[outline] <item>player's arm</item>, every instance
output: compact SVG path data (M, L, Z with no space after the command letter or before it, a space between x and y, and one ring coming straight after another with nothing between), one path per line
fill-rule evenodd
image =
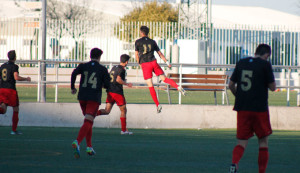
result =
M78 67L73 70L71 77L71 92L72 94L76 94L77 90L75 87L76 78L79 73L80 75L80 71L81 65L78 66Z
M272 91L275 91L276 89L276 84L277 83L273 82L268 84L268 88Z
M26 77L25 79L25 77L21 77L18 72L14 72L14 79L18 81L31 81L31 78L30 77Z
M229 88L233 95L236 96L236 83L230 80L229 84Z
M123 80L122 79L118 74L116 81L117 82L122 85L125 85L129 87L132 87L132 83L127 83Z
M135 57L138 63L140 62L139 59L139 53L136 49L135 53ZM140 66L141 66L141 65L140 64Z
M104 73L103 78L103 86L106 90L107 89L109 88L111 79L107 69L104 67L105 69L103 75Z
M169 68L173 67L171 65L165 57L163 53L159 50L157 52L160 58L166 63Z

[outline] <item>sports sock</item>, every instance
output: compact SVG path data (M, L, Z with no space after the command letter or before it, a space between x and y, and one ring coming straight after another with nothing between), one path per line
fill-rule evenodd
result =
M4 109L0 107L0 114L4 114Z
M177 88L178 88L178 86L175 82L175 81L169 78L165 78L164 82L170 84L172 87Z
M15 112L14 110L12 118L12 131L16 131L19 120L18 113L19 115L19 112Z
M77 139L79 145L81 143L84 137L86 137L87 134L91 127L92 127L93 123L92 121L85 119L83 124L81 128L80 129Z
M126 131L126 118L125 117L121 117L120 119L121 123L121 129L123 132Z
M160 105L159 104L159 101L158 101L156 93L154 87L149 87L150 93L154 102L155 102L156 106Z
M86 135L86 139L87 147L92 147L92 126L87 133Z
M265 173L267 167L269 156L268 148L266 147L263 147L259 148L258 164L259 168L259 173Z
M236 145L234 149L233 148L232 163L234 164L238 164L243 155L244 151L244 147L243 147L240 145Z

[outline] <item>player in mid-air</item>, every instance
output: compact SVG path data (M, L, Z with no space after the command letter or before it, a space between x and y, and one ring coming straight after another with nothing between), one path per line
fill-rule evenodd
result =
M80 144L85 137L87 145L86 153L89 155L93 155L96 153L92 146L92 128L94 120L98 110L101 103L102 93L102 88L108 88L110 78L107 69L103 66L99 64L102 53L103 54L102 50L97 48L93 48L90 53L91 61L80 65L72 72L71 81L71 93L75 95L77 91L75 87L76 76L80 74L81 76L79 90L78 94L78 98L83 115L85 116L83 125L81 127L76 140L71 144L74 149L74 154L75 158L80 158Z
M108 115L111 111L112 108L115 102L118 105L121 112L120 120L121 122L121 135L132 135L133 133L127 130L126 125L126 116L127 110L126 105L126 101L124 96L123 85L125 85L129 87L132 87L132 83L127 83L125 78L126 74L126 72L125 68L127 65L130 58L130 56L126 54L122 54L120 58L120 64L118 65L113 67L110 72L111 81L110 82L110 86L107 92L107 96L106 105L105 109L102 109L98 111L98 115Z
M0 70L1 76L0 74L1 79L0 90L0 114L5 114L7 109L7 106L12 106L13 108L12 124L12 128L11 135L18 135L23 134L19 131L17 131L17 128L19 120L19 101L18 94L16 90L16 81L31 81L31 78L29 77L26 78L19 76L19 69L18 65L15 64L16 58L16 54L15 50L10 50L7 55L9 60L9 61L1 65Z
M135 41L135 56L137 61L140 65L142 69L144 78L149 88L151 96L157 107L157 112L160 113L162 108L158 101L157 96L155 90L153 86L152 78L152 74L153 72L158 76L159 76L162 81L171 85L172 87L177 88L178 91L182 93L182 95L185 95L185 90L181 87L178 86L173 80L166 77L163 70L161 68L157 63L157 61L154 55L154 51L156 51L160 57L168 66L170 68L172 67L163 54L160 50L156 42L148 37L149 29L147 26L141 26L140 29L140 34L141 38Z
M243 155L245 149L248 143L248 139L252 137L255 133L258 139L259 147L258 163L259 169L259 173L265 173L269 157L268 148L268 136L272 134L268 108L268 89L275 92L276 86L271 64L268 59L271 54L271 49L269 45L265 44L261 44L256 48L255 57L249 57L241 60L237 63L230 80L229 87L235 98L235 103L234 108L237 112L237 145L233 148L232 163L229 172L233 173L237 172L239 162Z

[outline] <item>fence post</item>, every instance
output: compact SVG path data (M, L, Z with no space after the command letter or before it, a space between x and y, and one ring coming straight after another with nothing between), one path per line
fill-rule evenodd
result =
M297 90L297 106L300 106L300 88ZM298 68L298 86L300 87L300 68ZM299 57L300 57L300 55L298 55ZM299 35L299 37L300 37L300 36ZM300 47L300 46L299 45L299 47ZM300 59L300 58L299 58L299 59Z
M179 74L180 74L179 82L179 86L182 87L182 64L180 64ZM181 93L179 92L178 91L179 95L179 99L178 104L182 105L181 104Z
M55 87L55 103L59 102L58 101L58 71L59 63L55 63L55 76L56 74L55 79L56 82Z
M38 80L37 95L37 102L40 102L40 92L41 82L40 84L41 80L40 73L41 67L41 63L42 62L38 61Z
M287 95L287 106L290 106L290 80L291 72L291 68L289 68L288 71L288 82Z

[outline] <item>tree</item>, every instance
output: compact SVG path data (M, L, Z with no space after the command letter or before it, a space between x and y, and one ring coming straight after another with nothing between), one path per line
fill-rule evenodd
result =
M78 0L66 0L63 2L59 0L47 0L47 19L51 19L48 22L47 27L50 31L49 34L53 35L57 40L54 45L53 49L57 49L56 46L58 46L61 38L65 35L70 35L75 41L75 47L74 51L75 59L79 58L77 55L81 52L78 52L79 46L78 42L81 42L81 37L90 32L95 28L91 24L90 26L90 21L97 20L102 20L102 13L91 10L91 5L92 5L90 0L81 0L81 3L78 3Z
M136 21L158 22L177 22L178 20L178 9L173 7L170 3L166 2L160 3L155 0L156 1L152 1L140 3L142 5L138 5L138 3L134 4L133 7L134 7L132 11L131 11L123 17L122 16L121 21L127 22Z

